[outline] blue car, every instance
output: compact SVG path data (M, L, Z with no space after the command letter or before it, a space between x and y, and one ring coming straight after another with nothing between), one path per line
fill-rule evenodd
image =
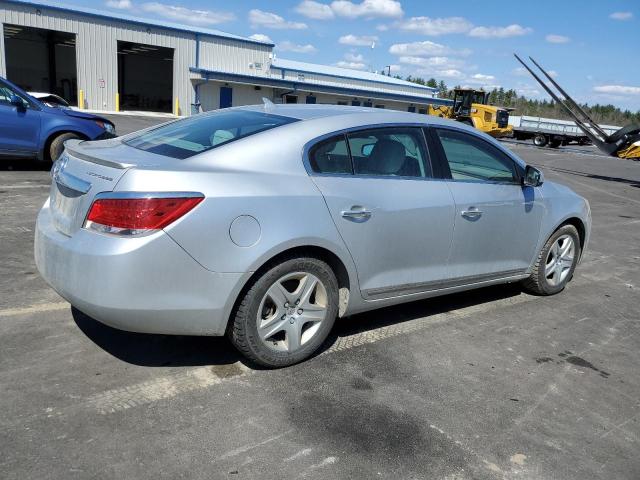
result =
M36 159L46 162L55 161L62 153L65 141L71 139L99 140L115 136L115 128L112 122L95 115L77 111L63 106L51 106L40 101L5 79L0 77L0 157L16 157Z

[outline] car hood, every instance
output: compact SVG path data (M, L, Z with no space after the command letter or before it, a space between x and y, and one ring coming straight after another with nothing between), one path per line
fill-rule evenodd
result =
M56 110L65 114L72 117L84 119L89 120L97 120L108 123L112 124L112 122L100 116L75 110L69 109L58 109L54 108L51 110Z

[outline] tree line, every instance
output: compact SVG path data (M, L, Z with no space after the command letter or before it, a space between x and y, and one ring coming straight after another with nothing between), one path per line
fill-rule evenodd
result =
M573 120L558 103L551 100L543 100L531 99L518 94L514 89L505 89L501 87L489 90L489 104L515 109L511 115L522 115L551 118L566 120ZM640 123L640 111L634 112L627 109L623 110L611 104L605 105L596 104L592 105L584 104L580 106L591 116L595 122L602 124L622 126L632 123ZM453 90L459 86L449 89L442 79L439 83L434 77L425 81L424 78L408 76L404 80L438 89L440 98L453 98L454 94Z

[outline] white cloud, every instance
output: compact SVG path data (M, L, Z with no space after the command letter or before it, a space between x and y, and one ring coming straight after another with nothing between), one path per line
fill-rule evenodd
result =
M378 36L358 36L351 34L342 36L338 39L340 44L355 46L367 46L371 47L378 40Z
M276 48L281 51L289 51L297 53L313 53L317 52L317 48L310 44L302 45L295 44L289 41L284 41L279 43L278 43Z
M514 69L513 68L512 73L513 75L522 76L527 76L528 74L527 70L523 67L518 67Z
M398 23L399 28L406 31L418 33L423 35L434 36L449 34L464 33L469 31L473 28L472 24L464 18L460 17L436 18L432 18L424 16L412 17L409 19Z
M313 19L320 20L324 20L331 19L335 16L333 11L329 5L318 2L311 0L303 0L295 9L296 12L306 17Z
M469 81L474 81L479 83L483 83L495 80L495 76L491 75L487 75L478 73L469 77Z
M195 25L214 25L234 20L236 16L230 12L223 12L207 10L191 9L179 6L163 4L156 2L149 2L141 5L142 10L172 20Z
M380 17L387 18L400 18L404 13L400 2L393 0L364 0L360 3L356 3L346 0L336 0L331 3L330 7L336 15L351 18L365 17L366 18L376 18Z
M268 36L264 34L257 33L257 34L250 35L249 38L257 41L264 42L273 43L273 40Z
M560 44L564 43L568 43L570 40L570 38L566 36L555 34L550 34L545 36L546 42Z
M463 62L447 57L439 56L424 58L426 57L410 56L400 56L398 60L399 62L404 64L413 65L424 68L428 67L437 68L460 68L463 66Z
M506 27L476 27L470 30L469 36L486 39L491 38L504 38L518 36L522 36L530 33L534 30L528 27L523 27L517 24L513 24Z
M633 18L633 13L631 12L615 12L611 14L610 13L609 18L616 20L624 21L629 20Z
M640 87L627 86L619 85L603 85L594 87L593 90L598 93L612 94L615 95L640 95Z
M132 4L130 0L108 0L105 2L106 6L111 8L127 10L132 8Z
M388 67L390 67L390 70L392 73L397 72L402 70L404 68L400 65L392 64Z
M249 13L249 21L253 28L260 27L275 29L291 29L295 30L306 29L307 27L306 23L288 21L276 14L270 12L266 12L258 9L252 9Z
M417 73L431 76L438 79L445 79L458 80L463 78L464 74L460 70L454 69L418 69Z
M376 30L383 32L389 30L389 26L384 24L380 24L376 26Z
M336 63L335 62L335 66L351 69L358 70L365 70L366 68L366 64L362 62L361 62L340 61Z
M389 52L395 55L402 56L425 56L429 57L451 55L462 56L466 56L472 53L470 49L464 49L456 50L441 44L429 41L421 41L423 42L418 42L395 44L389 48Z
M357 54L352 52L348 52L344 54L344 59L348 61L355 62L363 62L364 58L362 54Z

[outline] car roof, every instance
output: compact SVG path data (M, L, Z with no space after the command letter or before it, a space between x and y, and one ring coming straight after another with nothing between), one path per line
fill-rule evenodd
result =
M315 120L332 117L352 116L354 121L361 121L369 123L374 122L387 123L399 122L410 123L437 124L443 125L452 124L451 120L439 118L435 116L388 109L335 105L311 104L276 104L268 103L264 105L254 105L237 107L233 109L261 112L293 118L300 120ZM456 126L465 126L458 122L454 122Z

